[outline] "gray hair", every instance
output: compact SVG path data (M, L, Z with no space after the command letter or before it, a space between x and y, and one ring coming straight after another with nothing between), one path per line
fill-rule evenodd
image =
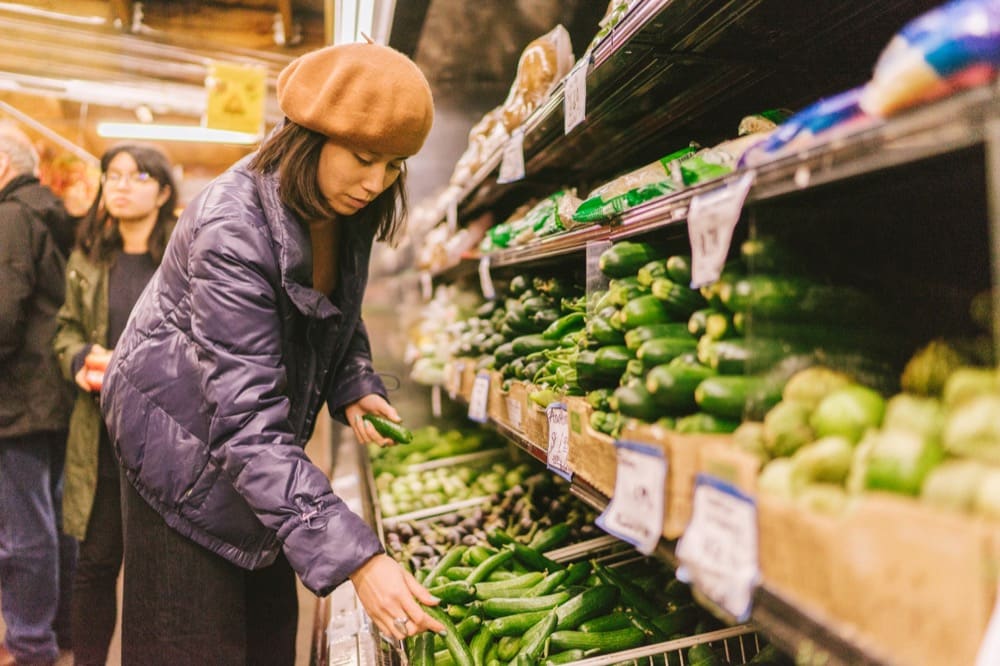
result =
M16 129L0 123L0 152L8 156L14 169L20 174L34 174L37 170L39 159L37 152L26 135Z

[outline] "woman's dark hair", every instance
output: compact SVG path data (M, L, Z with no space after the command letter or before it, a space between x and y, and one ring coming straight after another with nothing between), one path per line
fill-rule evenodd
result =
M261 173L268 173L277 170L279 175L279 195L283 204L297 216L302 224L315 220L332 219L338 216L321 192L317 177L321 151L328 140L325 136L286 119L283 126L270 135L249 164L250 168ZM394 243L402 228L407 208L405 193L405 163L398 178L394 183L354 216L365 224L375 224L375 240Z
M121 144L112 147L103 154L100 163L102 179L111 161L119 154L124 152L131 156L135 162L139 172L146 172L159 183L160 188L169 187L170 194L158 211L157 217L147 242L150 254L156 266L160 263L176 219L175 210L177 205L178 193L169 162L165 155L156 148L135 144ZM93 263L111 263L124 246L118 225L103 205L103 182L99 188L93 202L77 228L77 246Z

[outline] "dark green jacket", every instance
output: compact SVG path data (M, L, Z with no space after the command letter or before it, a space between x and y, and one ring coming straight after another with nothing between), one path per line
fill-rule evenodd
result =
M99 394L86 392L74 383L72 367L73 359L88 345L99 344L107 348L108 310L108 265L94 265L78 250L74 250L67 264L65 301L57 316L58 326L54 346L62 373L76 388L76 398L70 421L65 470L65 483L63 499L63 524L65 533L82 540L85 536L96 490L98 471L98 455L102 416L99 405Z

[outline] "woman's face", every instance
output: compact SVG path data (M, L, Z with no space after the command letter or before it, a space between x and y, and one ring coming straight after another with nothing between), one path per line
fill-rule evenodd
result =
M120 152L110 161L106 170L102 177L104 206L109 215L122 221L141 220L156 216L160 208L169 196L169 188L162 188L159 182L151 175L139 169L133 157L126 152Z
M318 172L318 181L320 190L331 206L338 214L348 216L358 212L394 183L399 177L405 156L388 155L349 148L328 140L321 151Z

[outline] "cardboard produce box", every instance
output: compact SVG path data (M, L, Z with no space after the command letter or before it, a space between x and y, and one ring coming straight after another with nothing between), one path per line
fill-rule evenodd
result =
M581 423L582 432L578 446L570 446L568 464L576 477L582 480L606 497L610 497L614 489L617 462L616 451L613 438L592 428L588 420Z
M996 593L997 527L965 516L936 510L909 498L875 493L863 497L841 514L828 516L767 495L758 498L760 566L765 585L890 663L912 665L973 664L993 608Z

